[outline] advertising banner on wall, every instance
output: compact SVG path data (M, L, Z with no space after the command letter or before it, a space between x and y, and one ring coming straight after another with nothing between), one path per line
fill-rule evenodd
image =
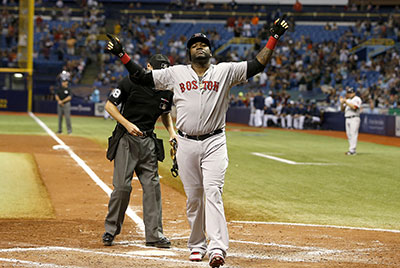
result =
M99 103L95 103L95 108L94 115L96 116L103 117L104 115L105 107L105 103L103 102Z
M400 137L400 116L396 116L395 127L395 135L399 137Z
M366 114L365 114L361 117L360 132L369 133L373 134L386 135L386 117L382 115Z

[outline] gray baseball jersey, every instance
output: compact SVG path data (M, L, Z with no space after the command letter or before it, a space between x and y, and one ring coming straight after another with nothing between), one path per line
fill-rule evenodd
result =
M174 93L174 100L177 110L177 120L176 125L178 129L189 135L203 135L225 127L225 116L229 103L229 89L235 85L246 81L247 61L236 63L222 63L215 65L211 65L205 73L203 77L199 78L195 71L192 69L191 65L179 65L159 70L153 70L153 77L155 85L157 89L165 89L165 85L169 89L173 89Z
M345 117L355 116L359 116L361 112L360 110L362 102L361 98L357 96L352 97L354 98L348 99L347 98L347 102L349 102L356 106L357 108L358 109L353 109L349 107L351 106L346 105L345 110Z

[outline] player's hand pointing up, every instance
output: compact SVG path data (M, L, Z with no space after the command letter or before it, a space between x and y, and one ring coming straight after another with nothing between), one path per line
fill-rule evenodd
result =
M289 26L287 22L285 21L286 15L283 16L283 17L276 20L270 30L271 34L274 38L278 40L281 36L285 33Z
M111 35L112 34L107 34L107 36L110 40L107 44L106 48L104 49L108 52L112 53L112 54L117 56L120 58L122 58L123 57L125 53L119 39L118 38Z

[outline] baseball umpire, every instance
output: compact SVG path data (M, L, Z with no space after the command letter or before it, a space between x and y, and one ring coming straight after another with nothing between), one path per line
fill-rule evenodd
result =
M231 87L243 82L264 70L272 55L278 40L288 28L287 21L278 18L271 29L272 34L265 48L260 51L254 60L239 62L226 62L215 65L211 64L212 53L210 40L202 33L194 34L187 42L188 59L192 62L188 65L177 65L161 70L156 70L146 73L138 66L130 58L124 51L118 39L112 38L106 47L110 52L119 57L129 71L131 79L140 81L141 84L153 83L157 89L168 88L174 91L174 101L177 108L178 150L176 156L178 163L180 175L187 198L187 215L191 231L188 243L191 261L201 261L208 250L209 256L209 266L218 268L224 264L229 242L228 232L222 197L225 173L228 165L228 158L225 131L225 119L229 101L229 91ZM209 239L208 247L206 233Z
M67 129L67 133L70 134L72 133L71 118L71 91L69 87L69 78L65 76L61 76L61 86L57 88L55 96L55 98L58 104L57 106L58 122L58 129L57 133L60 134L62 133L62 127L63 117L65 117Z
M169 248L172 243L163 235L161 197L157 160L161 161L165 158L162 140L156 138L154 127L157 119L161 115L162 121L169 133L171 140L177 138L170 113L172 103L173 92L166 90L155 90L152 85L146 86L133 83L129 77L125 77L112 92L106 104L105 109L118 122L113 134L109 139L109 146L107 152L107 157L110 161L114 159L113 189L108 206L108 213L105 220L105 232L102 237L104 245L111 246L116 235L120 234L125 214L130 199L132 175L134 171L138 177L143 189L143 216L145 227L146 246L153 246L161 248ZM168 58L160 54L154 54L147 65L148 70L165 68L170 65ZM121 112L117 109L118 104L122 104Z

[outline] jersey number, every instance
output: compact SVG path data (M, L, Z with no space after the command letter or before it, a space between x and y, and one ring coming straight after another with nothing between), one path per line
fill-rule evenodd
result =
M121 90L117 88L116 88L112 91L112 95L115 99L119 98L119 97L121 94Z

